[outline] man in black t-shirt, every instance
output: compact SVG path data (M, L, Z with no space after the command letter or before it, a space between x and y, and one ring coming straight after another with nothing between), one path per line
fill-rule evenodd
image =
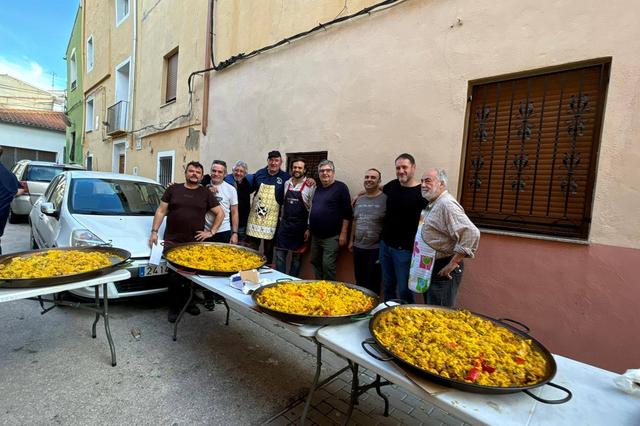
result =
M414 156L405 153L398 156L395 161L397 179L389 182L382 188L387 197L386 206L386 214L384 219L380 244L380 262L382 267L384 287L384 300L399 298L409 303L414 303L413 293L408 289L408 281L414 240L421 212L426 207L427 201L422 197L420 182L414 177L416 168Z
M199 162L191 161L187 166L185 173L185 183L172 185L166 189L154 217L149 242L150 247L158 242L158 230L166 215L167 219L164 236L165 242L165 249L177 243L200 241L213 237L224 219L224 212L213 194L207 189L200 185L203 174L203 167ZM177 274L170 272L169 289L170 307L168 317L169 322L175 322L180 310L188 298L189 281ZM205 215L209 210L216 216L209 232L205 229ZM200 311L194 304L186 309L190 314L197 315Z

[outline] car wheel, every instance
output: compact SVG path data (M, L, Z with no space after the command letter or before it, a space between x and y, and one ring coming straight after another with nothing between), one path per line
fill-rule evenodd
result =
M23 221L23 217L19 215L14 214L13 211L10 210L10 214L8 220L9 223L14 224L20 223Z

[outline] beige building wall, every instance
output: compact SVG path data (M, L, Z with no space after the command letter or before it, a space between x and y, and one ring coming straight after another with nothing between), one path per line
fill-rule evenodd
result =
M636 171L640 153L640 145L633 142L640 124L636 118L640 108L638 100L640 32L632 22L639 5L632 1L615 1L603 10L596 1L558 3L551 0L528 4L510 2L412 1L328 29L215 74L212 78L210 132L204 139L203 156L217 150L231 160L243 157L253 169L264 165L268 150L279 147L283 152L326 150L337 163L338 177L357 190L366 167L380 167L385 178L393 178L393 158L403 151L415 154L420 171L433 164L449 170L451 191L457 193L463 150L468 81L607 56L613 57L600 154L590 241L640 249L640 216L627 213L640 210L640 177ZM253 11L226 12L221 1L216 14L216 29L232 26L243 35L242 28L262 28L249 19ZM229 40L217 34L216 51L243 51L276 41L266 34L262 42L246 42L241 35ZM324 18L304 16L302 9L284 7L299 14L278 14L278 27L291 28L287 22L305 18L308 23ZM226 23L226 16L238 17L232 24ZM336 15L344 3L336 2ZM285 1L284 6L297 2Z
M114 166L114 139L107 134L107 130L103 122L107 121L107 109L115 103L116 73L116 68L129 59L131 60L130 73L130 81L133 74L133 24L134 8L139 1L130 1L129 16L116 26L115 1L84 0L82 9L84 14L83 35L84 72L83 88L85 92L85 130L87 120L93 120L94 130L85 132L83 144L83 159L91 156L94 170L107 171L112 171ZM87 49L87 40L91 37L93 41L94 56L92 69L88 72ZM88 99L94 99L93 117L86 116L86 104ZM129 137L125 135L115 138L116 144L130 145ZM130 84L130 99L131 99L132 88Z
M50 111L54 110L54 95L29 84L7 74L0 74L0 108L25 109Z
M127 172L131 173L135 167L139 175L156 179L158 170L158 153L174 153L174 176L177 181L183 179L184 166L191 160L198 160L200 156L198 148L203 110L203 75L195 76L192 83L193 94L189 95L188 78L192 72L209 67L209 56L206 50L208 0L164 0L160 2L142 1L139 16L135 104L133 119L134 140L127 152ZM176 100L165 104L166 65L165 56L178 49L178 72Z
M640 32L636 22L640 6L632 0L612 1L605 6L594 0L561 2L546 0L537 2L408 0L396 6L320 32L211 75L209 133L201 140L203 158L220 157L230 162L244 158L253 171L265 165L268 150L287 152L326 150L337 166L337 179L345 181L353 193L360 188L364 171L371 166L381 169L385 181L394 178L393 159L402 151L415 154L420 172L434 165L449 171L451 192L458 195L464 148L469 81L604 57L612 58L595 189L592 224L587 244L540 240L523 236L506 236L484 230L477 258L467 263L458 305L475 311L522 320L554 352L617 371L625 371L640 359L640 347L633 344L640 320L636 302L640 296L634 265L640 262L640 174L636 171L640 160L640 145L635 140L640 128L640 58ZM274 6L258 19L248 2L218 2L215 22L217 61L225 60L230 53L248 52L290 34L269 27L289 29L303 19L311 26L324 18L295 7L296 1L262 1ZM352 279L349 254L345 250L341 255L341 279ZM234 37L224 37L226 27L229 33L241 33ZM345 2L336 2L336 16Z

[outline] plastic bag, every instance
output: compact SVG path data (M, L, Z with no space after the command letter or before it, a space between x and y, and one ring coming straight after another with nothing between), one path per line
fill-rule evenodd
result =
M640 369L628 369L624 374L617 377L614 380L615 385L622 390L627 393L635 395L640 397Z

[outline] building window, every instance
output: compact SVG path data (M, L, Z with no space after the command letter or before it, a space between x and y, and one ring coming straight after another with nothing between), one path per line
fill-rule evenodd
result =
M535 73L524 77L499 79L472 85L461 201L470 218L479 226L493 229L526 232L581 239L588 238L600 135L610 67L610 59Z
M86 170L91 171L93 170L93 155L89 154L86 158Z
M319 182L318 167L319 162L328 158L328 151L316 151L314 152L299 152L287 153L287 171L291 171L292 161L297 158L300 158L304 160L307 171L307 176L312 177Z
M77 66L75 49L74 48L70 56L69 65L69 73L70 89L73 90L77 87Z
M120 25L129 15L130 4L129 0L116 0L116 27Z
M158 153L157 162L157 181L162 185L166 187L169 183L174 181L174 177L173 173L174 169L175 151L164 151Z
M86 103L86 112L85 116L86 124L85 131L89 132L94 130L94 98L89 98Z
M176 97L177 85L178 63L178 50L176 49L164 58L166 74L165 75L166 84L165 85L165 90L164 103L175 101Z
M86 46L87 68L87 72L89 72L93 69L94 61L94 48L93 39L92 35L87 39Z

